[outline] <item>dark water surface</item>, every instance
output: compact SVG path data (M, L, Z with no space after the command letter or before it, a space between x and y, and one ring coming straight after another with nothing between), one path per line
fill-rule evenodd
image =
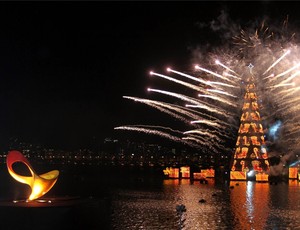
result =
M65 167L57 168L50 165L49 169L59 169L61 173L56 185L45 197L61 198L66 197L76 197L89 198L92 202L80 206L46 209L20 209L1 207L2 219L6 221L4 213L9 213L10 221L17 217L21 220L25 215L27 220L30 216L30 221L19 221L19 225L14 225L23 229L165 229L180 229L180 217L176 210L176 206L184 204L186 208L181 217L182 229L243 229L247 230L258 229L300 229L300 183L295 180L275 184L252 182L243 182L209 179L207 184L201 184L199 181L164 179L160 169L155 170L111 169L104 169L100 167ZM9 177L8 173L3 169L0 173L0 194L3 200L21 199L27 196L30 190L26 185L20 184ZM41 172L43 166L36 170Z
M184 223L184 229L300 229L300 187L298 181L292 181L275 184L252 182L229 182L229 184L217 185L212 178L208 184L201 184L195 181L192 183L188 180L163 180L163 186L159 189L122 189L116 190L112 205L113 212L111 217L111 221L113 229L179 229L179 218L176 211L176 205L183 204L187 207L183 215ZM203 202L198 202L202 199Z

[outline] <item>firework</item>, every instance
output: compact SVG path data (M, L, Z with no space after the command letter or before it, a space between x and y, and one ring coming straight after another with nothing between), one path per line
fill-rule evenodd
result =
M189 88L193 89L197 91L201 91L203 90L202 88L192 84L182 81L176 79L168 76L152 72L150 72L150 75L154 75L160 77L174 82L185 86Z
M199 147L199 145L185 140L177 137L175 136L173 136L168 133L161 131L151 129L147 128L138 127L130 126L120 126L113 129L118 130L126 130L131 131L142 132L148 134L157 135L171 140L177 142L185 144L196 147Z
M287 51L278 59L262 74L264 75L268 72L276 65L287 55L290 54L291 51L289 50Z
M294 40L294 33L290 36L280 34L279 30L275 32L263 22L258 29L243 29L233 36L233 42L229 49L221 47L213 57L207 55L208 63L214 64L206 67L196 65L195 70L187 73L167 68L168 76L154 72L150 72L151 76L156 76L174 83L185 86L189 91L179 92L173 92L167 89L162 90L150 88L147 90L161 95L169 96L173 99L172 103L151 100L133 97L125 97L125 98L145 104L171 116L186 124L186 130L176 132L171 128L160 126L122 126L117 129L137 131L161 136L199 148L206 148L215 153L228 150L227 142L236 138L242 111L248 106L259 107L263 121L266 126L265 134L268 134L268 127L272 125L272 120L276 118L281 120L283 126L279 128L282 135L278 135L278 140L282 145L284 150L295 151L300 147L296 140L300 133L297 128L300 123L299 107L300 99L298 95L300 88L298 76L299 76L300 59L297 55L300 51ZM242 104L250 79L257 87L257 93L260 99L259 105L248 103ZM223 72L217 73L221 66ZM285 135L290 138L281 138ZM203 59L198 62L202 63ZM171 133L169 137L167 133Z
M235 82L231 80L226 77L225 77L222 75L216 73L212 71L199 66L200 65L196 65L195 68L196 69L201 70L208 73L221 79L227 81L231 83L235 83Z
M218 60L215 61L216 64L221 66L227 70L235 74L237 74L237 73L228 67L223 64ZM227 76L229 76L239 79L238 77L230 74L227 74Z

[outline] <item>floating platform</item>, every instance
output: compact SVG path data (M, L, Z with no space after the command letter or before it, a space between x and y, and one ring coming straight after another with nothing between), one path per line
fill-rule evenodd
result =
M2 220L6 220L1 223L1 228L6 229L32 229L30 230L41 229L45 230L50 229L100 229L106 223L109 207L108 200L92 198L68 197L56 197L54 198L44 198L31 201L21 200L4 200L0 201L0 208Z

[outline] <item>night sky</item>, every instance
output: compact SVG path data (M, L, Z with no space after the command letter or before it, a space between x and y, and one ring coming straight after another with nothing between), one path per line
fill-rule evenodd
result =
M0 149L6 150L10 139L17 138L22 141L41 144L50 147L65 149L84 148L107 137L120 137L132 133L112 130L115 126L133 124L146 124L154 120L159 125L169 121L167 117L152 109L121 98L125 95L150 98L145 89L149 86L158 86L164 84L155 79L151 79L148 74L151 69L162 73L168 65L184 72L192 67L192 51L199 44L209 43L218 45L219 41L209 28L201 26L217 19L222 9L227 11L232 19L246 25L250 20L261 19L265 14L281 20L287 15L300 28L299 17L297 12L299 3L261 1L259 2L184 2L31 2L0 2L0 103L1 107L0 122Z

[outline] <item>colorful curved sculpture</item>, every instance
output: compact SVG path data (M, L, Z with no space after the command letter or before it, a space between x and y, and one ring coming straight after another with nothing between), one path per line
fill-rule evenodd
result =
M10 151L7 157L6 161L8 170L10 174L13 178L21 183L22 183L26 184L30 186L32 191L28 199L29 201L37 199L45 194L53 187L56 182L58 178L59 172L58 170L54 170L46 173L45 174L37 175L30 164L28 160L18 151ZM16 162L21 162L25 164L28 168L31 174L31 176L23 176L18 174L13 170L12 165Z

